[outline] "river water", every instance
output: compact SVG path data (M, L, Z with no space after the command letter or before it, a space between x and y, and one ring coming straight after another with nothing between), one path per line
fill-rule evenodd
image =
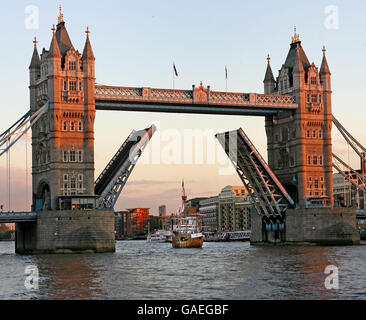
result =
M173 249L170 244L153 244L142 241L118 241L115 254L48 255L24 256L14 254L14 242L0 242L0 299L140 299L144 300L157 299L178 300L183 299L194 300L221 299L235 300L248 299L366 299L366 246L340 247L253 247L248 242L226 243L205 243L203 249ZM333 265L339 268L339 289L327 290L324 285L327 276L324 272L328 265ZM39 290L29 290L25 288L26 266L37 266L39 273Z

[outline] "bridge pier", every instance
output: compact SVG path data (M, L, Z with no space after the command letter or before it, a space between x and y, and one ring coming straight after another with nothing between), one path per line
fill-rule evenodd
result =
M48 211L38 212L37 222L31 223L17 223L16 228L15 252L21 254L34 254L75 253L92 252L96 253L109 252L115 252L114 213L112 210L96 210L74 211Z
M289 209L286 213L286 226L284 232L284 237L280 239L278 231L267 231L263 222L263 217L255 213L252 214L252 227L251 242L253 245L268 244L306 245L310 244L317 245L360 245L360 236L356 227L356 208L304 208L302 209Z

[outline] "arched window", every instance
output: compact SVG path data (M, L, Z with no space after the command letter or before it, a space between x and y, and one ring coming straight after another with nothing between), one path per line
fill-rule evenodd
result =
M63 121L63 126L62 124L63 130L63 131L67 131L68 129L68 122L67 121Z
M75 122L71 122L71 131L75 131Z
M313 165L318 165L318 158L315 154L313 157Z
M79 131L83 131L83 125L82 121L79 121L78 125L78 129Z

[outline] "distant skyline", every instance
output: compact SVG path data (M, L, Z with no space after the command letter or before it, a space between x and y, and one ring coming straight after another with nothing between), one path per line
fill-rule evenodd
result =
M96 59L96 83L111 85L173 88L173 61L179 74L175 81L175 88L188 89L202 81L216 91L226 91L225 65L228 72L228 91L262 93L268 53L271 57L271 65L276 77L286 57L295 24L308 59L319 68L322 56L322 46L326 46L328 63L332 73L333 113L341 122L362 144L366 145L364 130L365 103L363 97L366 80L364 76L365 68L366 39L364 41L366 3L362 1L315 1L309 2L235 1L192 0L182 1L108 1L102 2L80 1L29 1L0 2L0 24L3 48L0 53L0 92L3 114L0 118L0 133L23 115L29 107L28 70L33 48L33 38L37 35L39 51L44 47L48 50L51 39L51 25L57 23L58 5L61 4L67 29L75 48L82 52L85 39L85 30L88 25L92 33L90 37ZM242 127L264 157L267 158L264 119L260 117L247 117L117 112L105 112L97 111L95 127L95 176L96 178L132 130L146 127L158 121L160 125L160 135L153 138L154 143L161 139L162 147L169 145L173 128L183 137L184 130L191 129L222 131L235 129ZM135 207L149 207L154 214L158 214L158 206L165 204L169 213L177 210L180 206L181 180L185 179L188 198L217 195L225 185L242 185L236 174L220 175L219 170L226 163L206 164L149 164L147 160L151 155L146 152L134 170L116 206L116 210ZM25 181L25 144L22 140L11 153L12 173L12 210L26 210ZM343 142L342 138L334 129L333 138L334 152L339 154L355 168L359 168L359 161ZM0 158L0 204L6 205L5 177L6 157ZM38 10L39 28L29 29L27 23L30 5ZM216 150L217 159L226 159L219 145ZM328 21L336 8L339 21ZM30 192L31 178L29 177L28 199L30 203Z

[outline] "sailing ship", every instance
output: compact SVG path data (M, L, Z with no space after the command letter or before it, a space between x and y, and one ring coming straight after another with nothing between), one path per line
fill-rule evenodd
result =
M198 224L198 219L199 213L192 216L183 216L187 214L187 197L185 191L184 184L184 180L182 183L182 209L176 222L173 226L173 231L172 244L173 248L202 248L204 240L204 235L199 231Z
M178 218L178 223L173 226L173 231L172 244L173 248L200 248L203 246L204 238L203 233L199 232L198 227L198 214L196 217L192 216L190 217Z

